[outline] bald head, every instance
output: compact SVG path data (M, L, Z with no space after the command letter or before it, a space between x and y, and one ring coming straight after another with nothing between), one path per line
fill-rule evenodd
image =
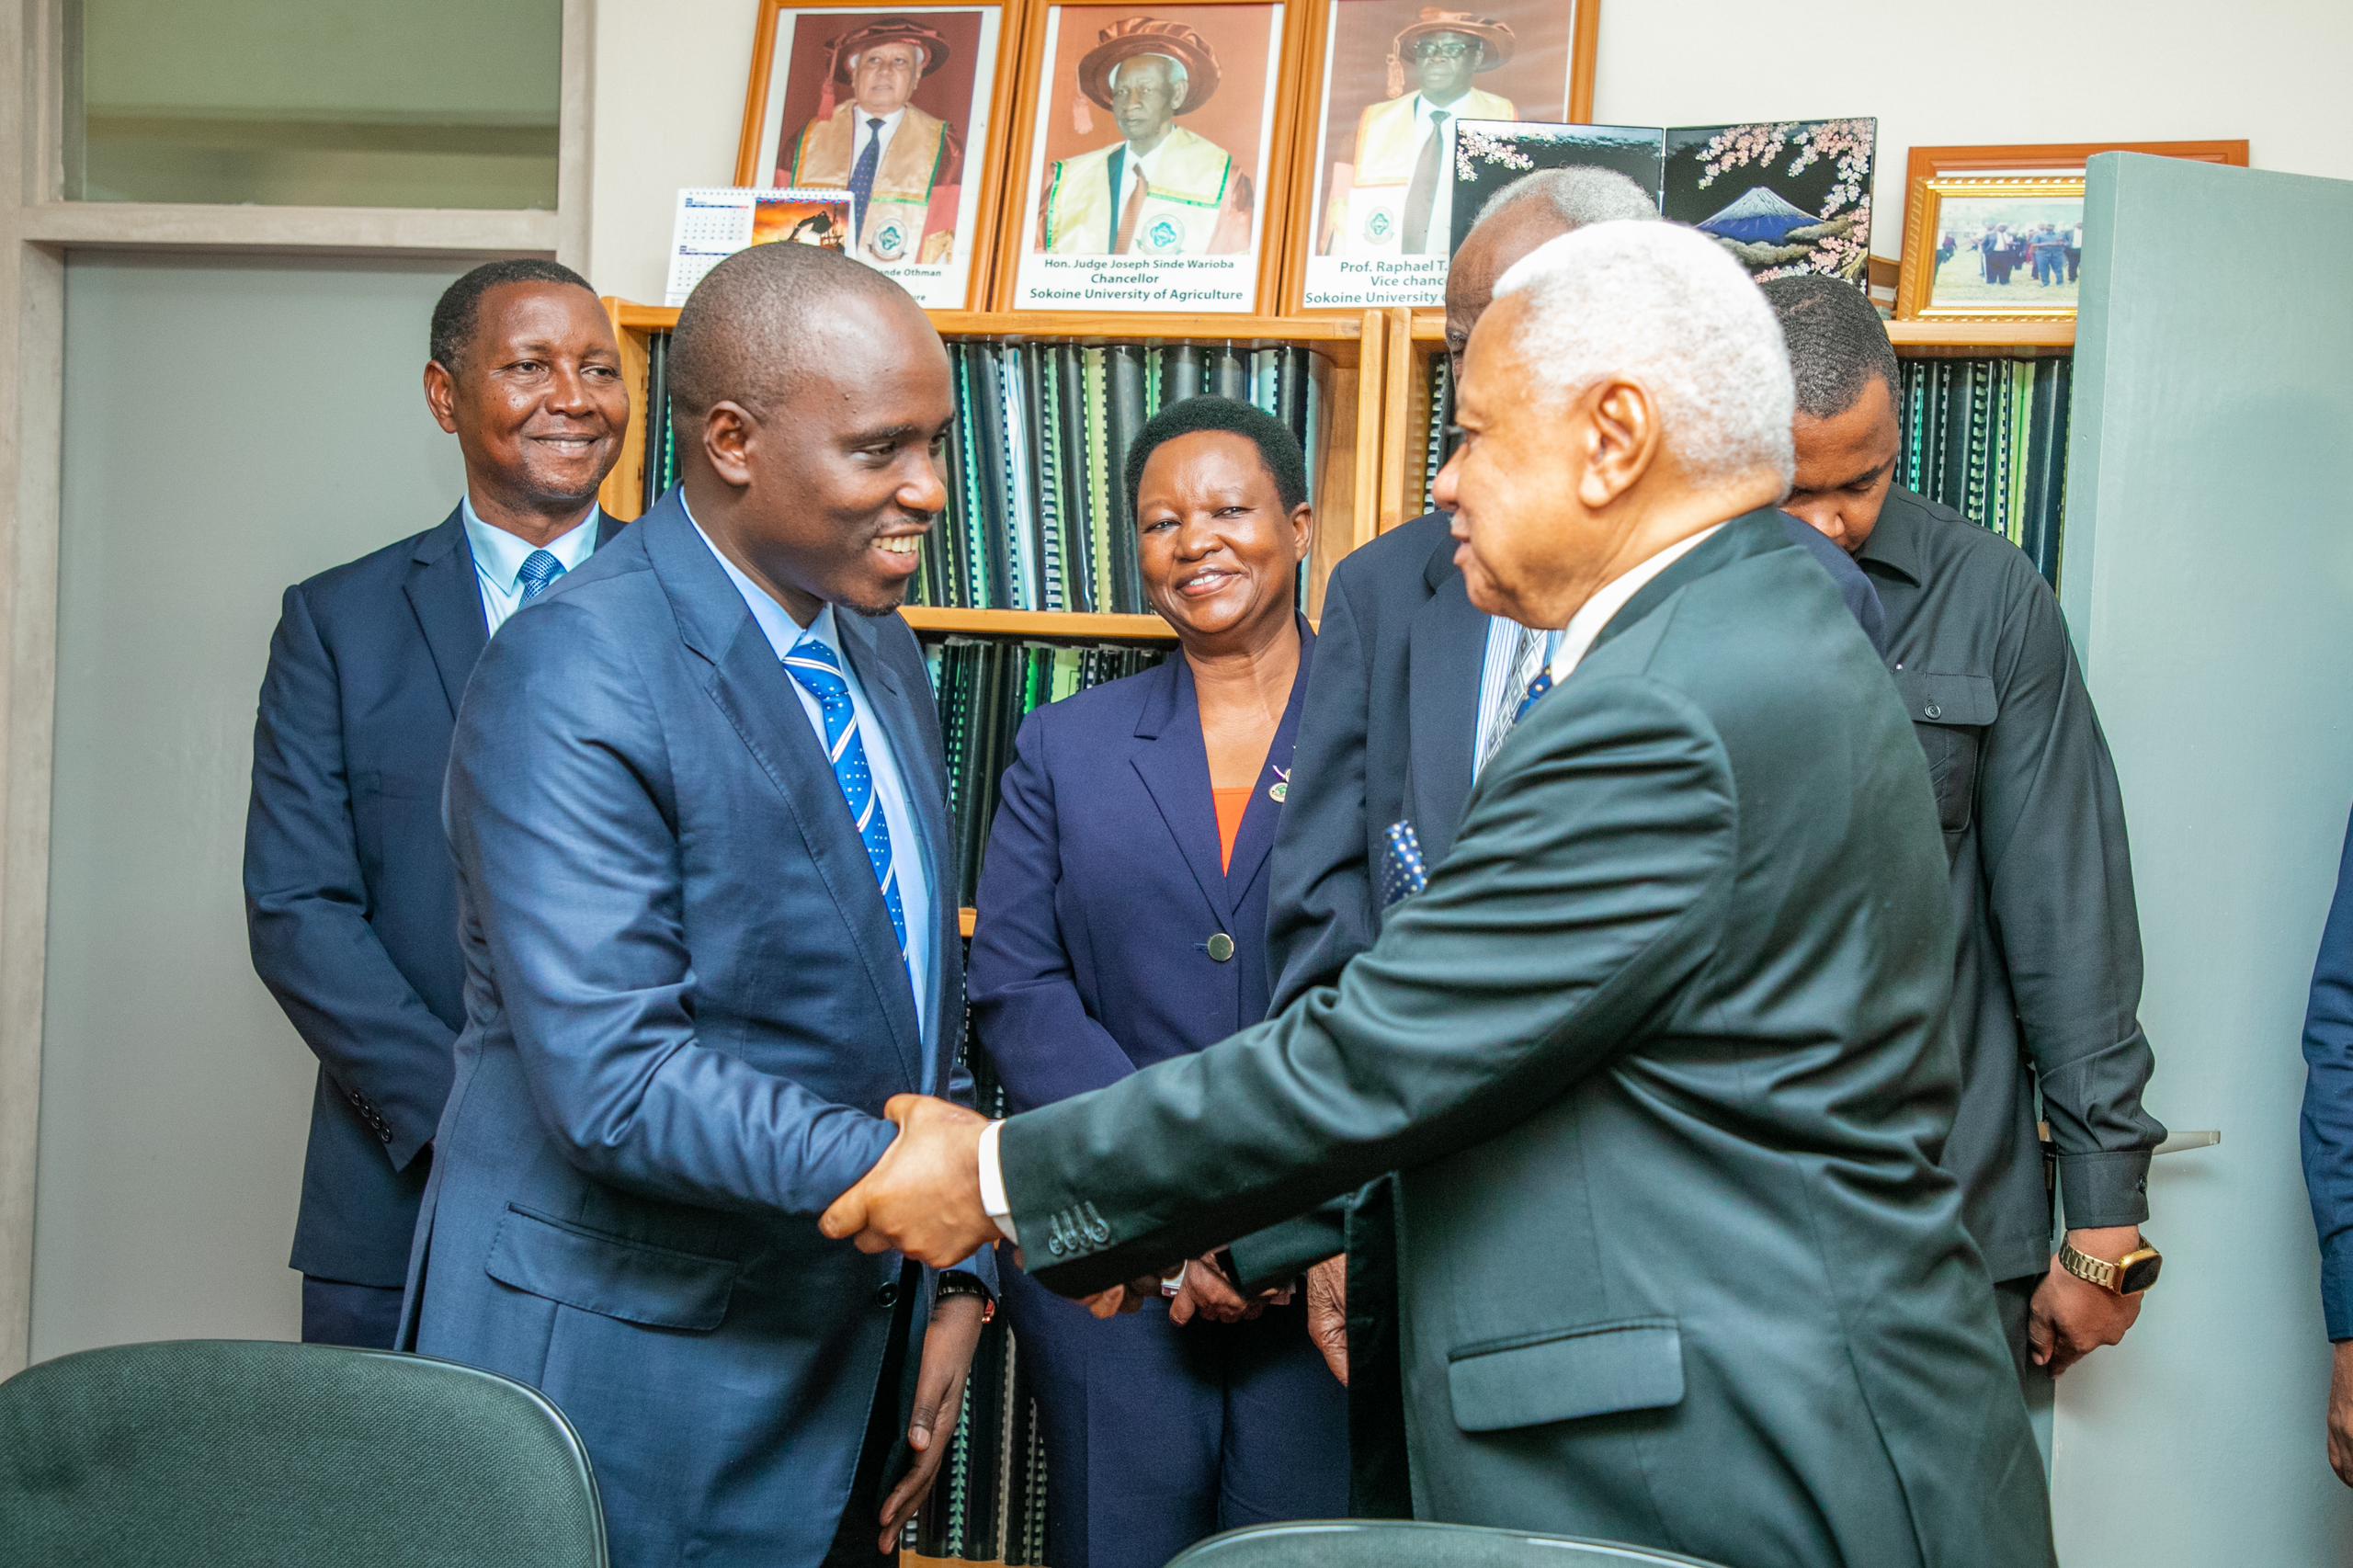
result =
M1537 171L1504 186L1488 199L1450 263L1447 286L1447 341L1457 380L1470 334L1492 301L1497 280L1517 262L1553 238L1594 223L1619 221L1656 221L1658 214L1655 199L1628 177L1604 169L1581 167Z
M824 329L840 321L853 300L867 307L860 315L881 312L922 319L921 310L899 283L833 249L802 244L774 244L752 246L724 260L699 283L682 309L668 347L667 373L683 452L696 445L685 437L685 430L722 402L737 403L758 416L786 403L811 370L828 362Z

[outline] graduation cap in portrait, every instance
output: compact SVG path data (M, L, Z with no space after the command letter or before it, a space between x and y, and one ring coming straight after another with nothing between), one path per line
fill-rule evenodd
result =
M1425 6L1416 20L1396 34L1387 62L1387 97L1394 98L1404 94L1404 65L1418 59L1425 43L1441 34L1453 34L1473 40L1482 46L1481 57L1473 70L1481 74L1498 68L1508 61L1516 49L1516 36L1507 25L1497 19L1471 13Z
M821 120L830 116L835 105L837 86L847 85L855 61L864 49L882 42L913 44L924 53L917 80L928 77L948 62L953 52L948 40L934 28L907 17L885 17L858 27L835 39L829 47L828 67L816 117Z
M1112 108L1111 81L1118 65L1142 55L1157 55L1176 61L1183 67L1188 78L1186 96L1175 112L1182 116L1199 108L1214 94L1222 75L1214 50L1198 31L1186 24L1144 17L1122 18L1101 29L1097 42L1080 61L1077 74L1083 99L1074 107L1081 134L1092 133L1092 121L1084 106L1088 100L1108 112Z

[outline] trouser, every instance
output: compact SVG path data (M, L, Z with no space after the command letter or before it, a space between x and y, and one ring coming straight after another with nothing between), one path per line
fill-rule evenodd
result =
M2032 1362L2028 1332L2032 1296L2046 1276L2035 1275L1997 1282L1995 1288L1998 1318L2019 1378L2021 1390L2030 1413L2049 1408L2053 1397L2053 1379L2045 1369Z
M393 1347L403 1294L400 1287L382 1287L336 1280L305 1274L303 1278L301 1298L301 1342L387 1350Z

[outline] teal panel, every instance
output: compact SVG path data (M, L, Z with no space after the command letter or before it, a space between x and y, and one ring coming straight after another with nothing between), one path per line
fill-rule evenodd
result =
M2149 1233L2169 1255L2167 1273L2125 1346L2095 1356L2059 1385L2052 1473L2062 1559L2072 1568L2207 1564L2291 1568L2353 1562L2353 1504L2325 1464L2322 1419L2328 1369L2316 1288L2316 1254L2297 1157L2302 1010L2353 788L2353 547L2343 465L2353 446L2353 184L2118 154L2095 159L2089 179L2063 597L2121 777L2134 854L2148 971L2143 1019L2157 1057L2152 1108L2175 1130L2219 1128L2221 1147L2158 1159Z

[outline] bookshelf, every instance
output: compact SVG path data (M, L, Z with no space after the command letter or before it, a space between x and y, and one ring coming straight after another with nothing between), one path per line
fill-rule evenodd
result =
M1013 343L1035 342L1149 346L1200 345L1238 349L1303 347L1316 363L1324 410L1323 451L1309 456L1316 465L1316 534L1310 562L1308 611L1318 612L1324 583L1338 560L1373 536L1381 479L1389 465L1383 448L1387 405L1384 354L1397 335L1391 312L1373 311L1349 316L1293 317L934 311L930 317L944 340ZM650 341L675 327L678 311L608 298L604 302L620 345L623 370L631 396L631 422L622 455L599 494L608 515L627 522L642 511L646 441ZM1155 615L1099 615L1053 611L954 610L913 607L905 612L912 627L934 634L1165 642L1174 635Z

